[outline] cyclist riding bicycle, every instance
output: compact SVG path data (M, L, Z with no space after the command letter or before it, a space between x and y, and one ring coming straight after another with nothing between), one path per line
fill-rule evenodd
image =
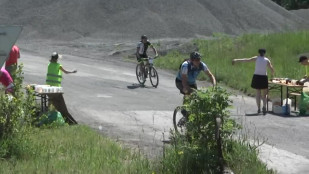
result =
M216 84L216 80L215 78L205 63L201 61L201 57L200 53L196 52L192 52L190 55L190 59L183 62L182 64L175 80L176 86L180 91L181 94L187 95L191 94L193 91L193 89L197 89L196 80L197 77L202 70L210 79L214 87Z
M202 71L210 78L213 85L214 87L216 84L216 80L215 78L205 63L201 61L201 57L200 53L196 52L192 52L190 55L190 59L187 60L182 63L179 69L179 71L175 80L176 86L184 96L189 95L193 92L193 89L197 89L196 79L201 71ZM183 116L183 118L178 122L178 126L180 126L184 124L188 118L189 113L184 109L182 109L181 112ZM183 103L184 105L185 103L185 97Z
M136 57L138 62L141 63L142 67L141 65L141 72L145 73L146 77L147 75L144 71L143 61L141 61L141 58L148 58L147 51L149 47L152 48L153 52L154 52L156 57L158 56L157 50L156 49L149 41L146 35L142 35L141 37L141 41L138 43L136 53Z

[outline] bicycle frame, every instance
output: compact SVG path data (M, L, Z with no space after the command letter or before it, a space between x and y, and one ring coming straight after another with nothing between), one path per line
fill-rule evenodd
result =
M136 71L136 75L138 80L140 84L144 84L144 83L146 80L147 76L148 76L153 87L157 87L159 83L159 79L158 74L154 66L153 65L153 60L156 58L149 57L147 58L143 58L139 59L142 60L137 64Z
M139 64L143 66L144 68L147 67L152 67L153 65L153 60L156 58L149 57L147 58L141 58L141 60Z

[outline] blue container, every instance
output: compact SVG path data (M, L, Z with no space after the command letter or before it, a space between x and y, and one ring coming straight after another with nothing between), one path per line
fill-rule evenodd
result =
M284 115L290 115L290 104L286 104L282 106L282 108Z

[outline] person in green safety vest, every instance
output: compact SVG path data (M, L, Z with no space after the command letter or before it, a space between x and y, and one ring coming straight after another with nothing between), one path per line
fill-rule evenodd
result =
M64 69L60 63L58 63L58 58L60 57L58 53L57 52L53 52L51 56L51 59L49 64L48 65L47 75L46 79L46 83L47 85L61 87L62 76L62 72L64 72L66 74L72 73L76 73L78 71L76 70L72 71L68 71Z

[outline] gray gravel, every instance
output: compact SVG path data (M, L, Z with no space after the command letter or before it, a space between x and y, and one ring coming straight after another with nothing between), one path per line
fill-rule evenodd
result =
M103 40L108 38L120 40L128 38L138 38L141 34L145 33L154 38L164 38L171 37L175 38L209 36L215 33L238 34L246 32L265 32L289 30L293 30L303 28L309 28L308 23L305 23L303 19L286 10L269 0L167 0L158 0L154 1L148 0L116 0L112 1L104 0L55 0L51 1L47 0L0 0L0 24L8 24L23 25L24 29L21 39L52 39L71 40L83 38L99 38Z

